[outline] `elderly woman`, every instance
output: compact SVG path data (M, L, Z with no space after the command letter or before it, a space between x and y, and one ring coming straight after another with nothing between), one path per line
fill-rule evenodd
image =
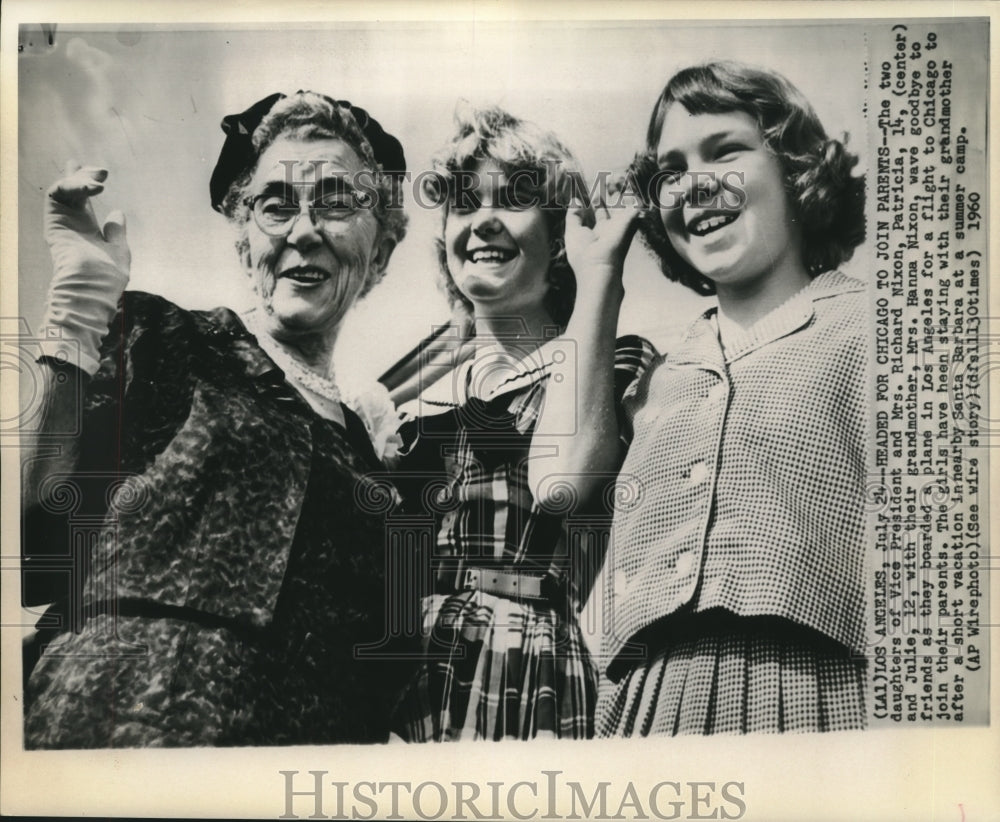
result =
M302 744L383 741L399 672L358 649L383 643L386 575L383 515L368 502L379 489L366 475L382 469L361 420L341 402L329 363L342 319L357 299L382 278L394 246L406 233L399 189L405 161L399 143L362 109L310 92L272 96L222 122L227 138L211 181L212 205L235 225L240 258L256 297L254 310L241 318L229 310L187 311L151 294L124 292L130 260L120 215L98 224L88 200L102 190L107 171L75 167L48 192L46 234L56 267L45 318L50 342L41 361L49 376L42 442L53 444L26 463L24 604L50 604L46 648L28 679L25 739L30 748ZM80 522L97 522L90 544L82 544Z

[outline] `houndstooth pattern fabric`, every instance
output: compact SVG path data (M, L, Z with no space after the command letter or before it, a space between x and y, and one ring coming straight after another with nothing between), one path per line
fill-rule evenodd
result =
M827 272L759 322L723 353L715 328L713 310L696 322L678 350L654 364L624 403L636 433L621 472L636 478L644 496L638 503L615 514L605 603L612 627L602 648L613 679L632 663L629 639L645 628L682 608L698 611L721 607L740 615L775 615L808 626L856 651L863 650L865 630L865 526L863 495L866 461L867 332L864 284L837 272Z
M634 669L619 682L603 681L598 706L597 736L622 736L815 732L859 729L864 727L865 662L831 640L779 618L745 617L723 614L699 614L671 627L648 663Z

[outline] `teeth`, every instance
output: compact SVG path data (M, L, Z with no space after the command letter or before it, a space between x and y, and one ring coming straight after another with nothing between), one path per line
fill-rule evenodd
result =
M693 234L702 235L708 233L713 230L733 222L737 216L736 214L726 214L724 215L715 215L705 218L700 218L693 223L690 229Z
M490 248L488 249L477 249L470 254L470 260L474 263L490 262L497 263L505 262L513 258L516 255L510 251Z
M314 269L296 269L284 275L299 282L318 282L327 278L325 273Z

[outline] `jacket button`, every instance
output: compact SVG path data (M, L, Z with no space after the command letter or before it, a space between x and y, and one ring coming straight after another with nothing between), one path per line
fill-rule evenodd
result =
M724 398L727 393L727 386L725 382L721 381L707 389L705 396L706 399L714 402Z
M691 485L697 485L705 481L708 476L708 467L704 462L700 462L693 465L690 471L689 478Z
M615 573L614 582L614 591L617 596L624 596L628 586L626 574L621 571Z
M693 556L689 553L684 553L678 557L675 566L676 573L682 576L686 576L691 572L693 565Z

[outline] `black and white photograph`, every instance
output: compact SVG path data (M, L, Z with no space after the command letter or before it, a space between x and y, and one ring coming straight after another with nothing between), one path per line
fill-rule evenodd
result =
M38 4L11 1L3 17L2 290L3 593L1 810L3 814L364 819L995 819L1000 812L991 612L991 378L998 337L991 327L992 4L654 4L526 3L312 4Z

